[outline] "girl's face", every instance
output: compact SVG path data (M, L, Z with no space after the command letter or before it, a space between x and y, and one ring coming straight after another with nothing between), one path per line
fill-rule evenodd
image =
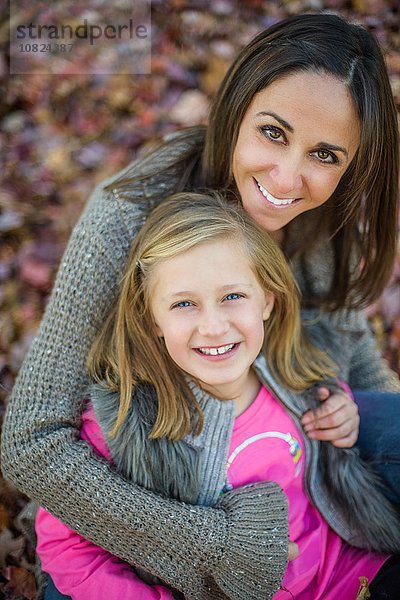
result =
M241 124L232 162L232 170L245 210L267 231L278 231L298 215L321 205L331 196L355 154L359 145L360 125L352 99L345 85L333 76L308 71L295 73L279 79L254 96Z
M199 380L202 387L222 399L239 399L254 375L249 369L262 347L264 335L263 321L269 317L274 301L272 294L264 292L255 275L242 245L236 241L226 239L202 244L163 261L155 266L150 278L151 309L157 328L157 335L162 336L170 356L181 369Z

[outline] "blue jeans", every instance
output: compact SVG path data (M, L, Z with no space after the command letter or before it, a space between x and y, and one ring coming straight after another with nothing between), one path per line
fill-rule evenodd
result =
M364 391L352 391L359 409L360 419L360 429L359 438L356 445L360 449L360 454L381 476L386 486L386 496L394 503L400 505L400 393L395 393Z
M53 582L50 576L49 575L48 580L48 581L45 592L44 600L70 600L69 596L64 595L58 591Z

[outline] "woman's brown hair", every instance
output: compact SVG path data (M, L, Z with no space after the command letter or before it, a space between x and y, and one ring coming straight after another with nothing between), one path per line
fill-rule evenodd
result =
M91 350L88 361L89 372L94 379L119 392L120 403L117 421L111 434L116 432L126 416L135 386L146 383L154 387L158 402L157 418L150 435L154 438L166 436L172 440L178 440L191 431L199 432L202 425L201 409L188 384L187 375L171 360L162 338L158 337L151 309L151 293L154 286L153 273L155 266L197 245L221 239L232 239L247 252L250 265L264 290L274 295L275 301L271 315L265 323L265 340L263 351L271 368L282 383L294 390L304 390L315 383L333 375L333 365L326 355L308 342L301 328L298 291L289 267L281 251L267 232L263 231L241 208L225 201L218 195L187 193L173 195L156 207L134 241L116 302Z
M338 16L330 14L304 14L284 20L262 32L243 49L228 71L220 87L211 112L203 157L203 169L206 182L211 188L225 190L234 188L233 177L227 166L231 164L241 122L253 96L281 77L300 71L311 71L329 74L340 80L347 86L359 118L361 135L358 151L333 194L324 205L299 217L303 233L301 241L296 240L298 254L306 253L315 243L317 233L331 239L334 253L334 271L330 291L322 301L326 308L334 309L344 306L360 306L377 298L382 291L392 271L396 248L397 226L399 153L396 109L382 53L372 34L360 25L351 23ZM359 262L354 272L354 259Z
M332 75L347 85L360 121L361 138L358 151L333 194L323 206L299 216L294 223L287 225L287 237L298 256L304 257L323 236L331 241L333 252L332 279L330 289L324 297L314 298L303 296L303 303L321 305L332 310L346 306L358 307L376 300L383 290L392 271L396 248L397 231L399 152L396 109L382 53L372 34L363 27L332 14L303 14L283 20L261 33L242 50L226 74L213 104L207 129L200 127L185 130L164 144L159 151L145 159L145 169L138 163L113 185L118 193L129 195L134 181L164 181L165 191L158 189L155 201L149 193L150 207L164 196L177 191L215 189L230 197L238 195L230 167L240 125L253 96L281 77L300 71L314 71ZM301 239L293 233L300 226L302 233Z

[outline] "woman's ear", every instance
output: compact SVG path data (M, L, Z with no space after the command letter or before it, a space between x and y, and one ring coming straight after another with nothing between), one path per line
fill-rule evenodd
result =
M265 293L265 305L263 313L263 321L268 320L274 306L275 298L274 294L270 293Z

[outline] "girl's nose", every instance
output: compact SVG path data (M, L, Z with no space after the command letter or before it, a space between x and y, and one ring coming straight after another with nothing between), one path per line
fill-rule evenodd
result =
M202 316L198 325L198 330L200 335L207 337L214 337L216 338L226 334L229 328L229 323L222 311L214 310L209 310L206 312L204 312Z
M268 190L274 195L280 195L277 197L291 197L291 198L299 196L303 184L303 180L301 172L301 165L286 158L273 166L269 174L274 187L273 190Z

